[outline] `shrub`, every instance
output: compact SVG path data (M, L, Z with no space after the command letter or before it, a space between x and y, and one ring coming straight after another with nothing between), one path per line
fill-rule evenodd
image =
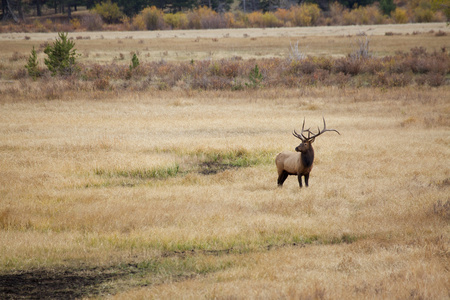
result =
M402 87L406 86L410 84L412 80L412 77L410 73L403 73L399 74L393 73L395 74L390 74L387 78L388 82L387 83L388 86L393 87Z
M316 25L318 20L320 16L321 11L317 4L304 3L299 6L295 6L290 9L291 13L291 18L290 18L293 25L298 26L307 26Z
M445 77L441 74L437 73L429 73L426 77L426 82L427 82L429 86L436 87L443 85L445 81Z
M14 62L21 60L25 58L25 56L20 54L19 52L15 51L9 59L9 61Z
M282 21L278 20L274 13L270 12L265 12L262 18L262 27L279 27L283 25Z
M145 8L140 14L147 30L153 30L164 29L164 21L163 14L162 10L159 9L154 6L153 6Z
M100 15L104 21L108 23L108 24L121 22L120 21L123 16L123 12L122 11L117 4L118 3L112 3L111 0L107 0L106 2L97 3L93 11Z
M146 24L143 15L139 14L132 19L132 21L131 28L134 30L145 30L146 28Z
M27 69L29 76L33 78L33 80L37 80L35 79L40 76L40 72L38 68L37 54L36 53L34 46L33 46L30 57L29 56L28 62L25 66L26 70Z
M223 15L219 14L213 10L205 6L198 7L200 8L189 11L187 16L188 20L189 28L192 29L209 29L222 28L226 26L227 22Z
M371 56L369 47L370 41L367 37L361 37L356 40L356 49L354 52L350 54L350 57L357 60L369 58Z
M414 10L415 20L415 21L420 23L423 22L430 22L432 21L434 17L434 13L433 12L430 8L426 8L419 6Z
M235 61L229 61L223 63L222 72L223 76L227 77L228 78L234 78L238 76L239 74L239 63Z
M225 12L227 13L224 13L224 20L226 28L233 28L238 27L236 23L235 17L233 13L229 12Z
M187 15L188 21L188 27L191 29L208 29L224 27L226 23L225 19L221 17L218 13L209 8L205 6L201 6L193 10L190 10Z
M262 27L263 23L263 16L262 12L258 11L255 11L248 14L248 20L251 26L254 27Z
M237 11L234 15L235 22L234 24L235 28L241 28L249 26L249 23L248 14L245 14L241 11Z
M333 65L333 69L332 69L334 73L342 73L346 75L351 75L353 76L359 74L362 66L361 65L361 61L350 58L346 57L348 58L340 58L335 61Z
M68 34L60 32L56 40L53 45L49 45L45 48L44 52L48 57L44 61L49 70L54 77L57 74L65 76L70 75L77 71L76 58L77 56L75 48L74 50L75 43L67 39Z
M277 9L274 13L277 19L284 23L287 23L289 20L289 14L290 14L289 10L288 10L281 8L277 8Z
M46 27L38 20L36 19L35 21L34 19L33 26L36 32L46 32L48 31Z
M306 54L301 51L298 46L299 42L297 40L297 43L293 45L294 44L290 43L289 60L291 62L299 61L303 60L307 57Z
M384 18L380 11L376 6L372 5L373 6L361 6L349 11L344 11L343 15L343 19L344 25L362 25L377 24L381 24L384 22Z
M98 78L94 80L94 87L96 90L100 90L103 91L111 89L110 83L108 78Z
M336 25L342 25L343 23L343 16L345 11L347 11L343 5L337 2L333 2L335 3L330 4L330 9L329 13L331 20L331 24Z
M103 26L104 23L101 16L97 13L92 11L90 13L83 15L81 19L81 23L87 30L92 31L101 30Z
M74 30L76 30L80 29L81 25L81 23L79 19L78 18L74 18L70 20L70 22Z
M408 18L406 10L397 7L394 11L391 12L391 17L394 21L395 23L399 24L403 24L408 22Z
M164 15L164 22L168 25L173 29L186 29L188 24L188 19L186 15L186 14L179 12L175 14L169 13L168 13Z

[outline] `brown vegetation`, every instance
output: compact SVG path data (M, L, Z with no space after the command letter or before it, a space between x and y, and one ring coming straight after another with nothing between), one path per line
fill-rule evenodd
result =
M27 80L28 75L23 68L15 69L3 68L1 78L8 80L21 80L19 84L12 84L1 88L5 99L51 99L71 93L105 91L139 91L176 89L187 90L240 90L251 84L250 72L257 64L262 79L258 84L267 88L283 87L290 88L303 88L313 86L359 87L363 86L386 87L393 87L417 85L440 86L446 83L446 77L450 72L450 56L446 50L430 53L424 48L414 48L407 52L398 52L395 56L355 58L351 55L340 58L310 56L299 60L276 58L253 60L244 60L237 58L183 62L172 62L164 61L146 62L131 70L128 65L114 63L106 64L80 64L80 72L70 77L62 78L52 78L48 70L41 70L41 78L34 82ZM15 51L9 60L16 61L25 57Z

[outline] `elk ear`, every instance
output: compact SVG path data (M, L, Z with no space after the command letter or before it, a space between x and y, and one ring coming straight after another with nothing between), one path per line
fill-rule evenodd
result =
M315 138L312 138L310 141L310 143L313 143L315 140Z

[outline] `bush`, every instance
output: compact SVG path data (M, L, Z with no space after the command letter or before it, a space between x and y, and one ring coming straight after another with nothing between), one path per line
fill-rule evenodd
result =
M164 15L164 22L168 25L173 29L186 29L188 24L188 19L186 15L186 14L179 12L175 14L169 13Z
M289 10L288 10L281 8L277 8L277 9L274 13L277 19L284 23L287 23L289 20L289 14L290 14Z
M335 61L333 65L333 69L332 69L334 73L342 73L346 75L350 75L354 76L359 74L362 68L362 63L360 60L356 60L352 58L348 57L346 58L339 58Z
M403 24L408 22L408 17L407 13L404 9L398 8L395 9L395 10L391 12L391 17L394 21L395 23L399 24Z
M330 4L330 9L329 13L331 20L330 25L342 25L343 23L343 18L344 12L348 11L347 10L343 5L337 2L333 2L335 3Z
M418 7L414 10L415 20L415 21L420 23L423 22L432 22L434 17L434 14L432 10L428 8Z
M205 29L224 28L227 23L225 19L219 14L213 10L205 6L198 7L200 8L189 11L187 15L189 29Z
M60 32L56 40L53 45L49 45L45 48L44 52L48 57L44 61L49 70L54 77L57 74L65 76L73 74L77 71L76 58L77 56L75 48L74 50L75 43L67 39L68 34Z
M122 11L117 4L118 3L112 3L111 0L107 0L106 2L97 3L93 11L101 16L103 20L109 24L113 23L117 23L120 22L121 18L123 17L123 13Z
M352 54L351 52L350 57L356 60L364 59L369 58L371 57L369 45L370 44L370 40L366 36L364 37L357 38L356 43L356 49Z
M98 13L91 11L90 13L83 15L81 19L81 23L87 30L92 31L101 30L103 27L104 22L103 22L102 18Z
M145 29L149 30L153 30L164 29L164 21L163 14L162 10L159 9L154 6L150 6L152 7L148 7L141 11L141 12L137 17L141 16L142 20L141 23L143 21L145 25Z
M143 15L139 14L132 19L132 21L131 28L134 30L146 30L146 24Z
M429 73L426 77L426 82L427 82L429 86L436 87L443 85L445 82L445 78L442 74L436 73Z
M270 12L265 12L262 19L262 26L263 28L268 27L281 27L283 24L283 22L279 20L278 19L275 15L274 13Z
M38 19L34 20L33 24L33 28L34 28L36 32L46 32L48 31L46 27L38 20L36 20Z
M290 18L293 25L298 26L308 26L317 25L317 22L320 16L321 11L317 4L304 3L299 6L295 6L290 9L291 13L291 17Z
M76 30L80 29L81 25L81 23L79 19L78 18L74 18L70 20L70 22L74 30Z
M262 12L258 11L255 11L248 14L248 20L251 27L262 27L263 25L263 16Z
M356 8L350 11L344 11L343 17L344 25L361 25L380 24L384 23L384 18L379 9L374 5L370 6L366 6L362 7L362 6Z

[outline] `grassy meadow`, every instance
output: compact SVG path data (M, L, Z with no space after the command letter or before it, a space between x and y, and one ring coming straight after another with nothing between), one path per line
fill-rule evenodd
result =
M7 95L0 100L0 297L76 298L105 297L117 299L273 299L350 299L375 298L447 299L450 295L449 264L450 212L450 89L448 84L435 87L413 85L398 88L317 86L301 88L249 88L236 91L190 90L179 89L138 91L119 90L70 92L57 99L28 100L8 92L12 86L27 88L33 84L29 79L1 81L0 91ZM293 128L300 129L304 117L308 128L322 127L322 115L329 126L342 134L326 133L314 141L316 157L308 188L299 189L297 179L291 175L282 188L278 188L274 158L279 151L294 149L300 141L291 135ZM428 33L374 37L371 44L390 54L412 38L430 49L448 46L449 38ZM36 37L1 43L0 60L3 69L23 67L25 59L10 60L12 54L27 56ZM128 43L140 43L138 38L113 41L106 39L80 40L81 53L103 53L110 43L121 45L108 59L137 50ZM211 47L221 42L208 42L190 52L213 52L222 58L234 53ZM236 44L263 41L278 45L278 37L251 40L247 37L236 38ZM271 54L278 55L289 50L289 38L285 44ZM330 36L315 36L317 45L325 45ZM346 48L337 53L318 46L328 55L346 55ZM87 55L84 60L102 60L102 55ZM154 38L142 42L164 47ZM247 49L248 57L257 56L259 50ZM398 39L394 48L385 40Z

